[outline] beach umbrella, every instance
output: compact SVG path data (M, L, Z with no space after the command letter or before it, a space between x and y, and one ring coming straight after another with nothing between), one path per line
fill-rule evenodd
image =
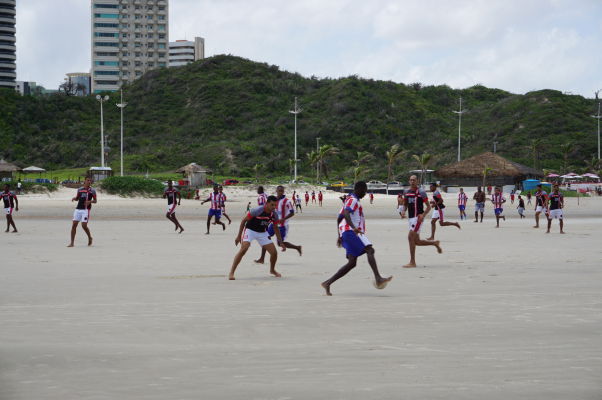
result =
M560 175L552 173L549 174L545 177L550 178L560 177Z
M599 176L592 173L586 173L581 176L586 177L597 179L601 179L600 178Z
M46 170L42 168L34 166L30 166L21 170L23 171L21 172L27 172L25 173L32 172L37 172L41 173L42 172L46 172Z

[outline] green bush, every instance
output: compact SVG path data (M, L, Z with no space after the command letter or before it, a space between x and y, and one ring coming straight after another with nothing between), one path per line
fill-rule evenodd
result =
M59 185L55 184L47 183L22 182L22 194L33 193L42 193L47 191L52 192L58 190ZM10 186L10 191L17 192L17 183L14 181L8 182ZM0 189L3 190L4 186L7 182L3 182Z
M139 195L153 197L162 195L164 190L164 186L160 181L153 179L148 179L140 177L130 176L118 177L115 176L104 179L100 184L101 188L111 194L116 194L122 196L135 196Z

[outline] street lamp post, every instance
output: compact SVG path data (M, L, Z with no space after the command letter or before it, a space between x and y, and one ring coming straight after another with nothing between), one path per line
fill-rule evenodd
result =
M297 104L297 97L295 97L294 110L290 110L289 113L294 114L295 117L294 122L294 181L296 184L297 180L297 126L297 115L303 111L299 108Z
M104 132L103 113L103 104L104 102L109 100L109 96L107 94L103 97L97 94L96 99L100 102L101 110L101 167L105 168L104 149Z
M120 156L120 176L123 176L124 165L123 162L123 147L124 119L124 109L127 105L128 104L123 101L123 90L121 89L121 102L115 105L120 108L121 114L121 135Z
M462 110L462 99L461 96L459 100L460 104L459 111L451 111L454 113L458 114L459 118L458 127L458 151L457 162L461 161L461 117L462 115L465 111Z
M598 110L597 115L592 115L592 117L597 119L597 128L598 148L598 153L597 151L599 161L601 159L600 142L600 118L602 118L601 114L599 113L601 112L600 105L600 100L598 103ZM598 94L600 90L596 92L596 98L598 98Z
M319 170L320 166L319 161L316 163L316 167L317 171L316 170L317 175L317 179L319 179ZM319 147L320 137L318 137L316 138L317 142L317 151L316 156L318 156L319 152ZM317 182L318 186L320 183L321 182Z

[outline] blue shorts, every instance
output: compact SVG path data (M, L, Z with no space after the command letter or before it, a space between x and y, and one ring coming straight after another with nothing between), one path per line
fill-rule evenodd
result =
M495 215L501 215L503 212L503 208L496 208L494 209Z
M476 203L475 206L475 211L479 211L483 212L485 207L485 203Z
M281 235L283 241L287 239L286 238L288 233L288 226L279 226L280 235ZM274 229L273 224L270 224L268 227L267 231L270 238L276 235Z
M458 207L460 211L464 211L465 209L465 205L459 205Z
M371 245L368 239L363 235L358 235L352 231L346 231L342 233L342 245L346 250L346 254L354 257L358 257L364 254L367 246Z
M208 215L209 217L214 216L215 216L216 219L220 219L222 214L222 211L219 209L209 209Z

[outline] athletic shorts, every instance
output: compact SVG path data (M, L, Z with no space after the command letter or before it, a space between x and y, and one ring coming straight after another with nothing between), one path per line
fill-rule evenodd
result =
M73 217L73 221L82 222L86 223L89 222L90 212L90 210L84 210L76 209L74 212Z
M259 243L260 246L264 246L272 243L272 242L269 237L268 232L257 232L249 229L245 229L243 233L242 240L244 242L249 242L249 243L255 240Z
M440 220L442 223L444 219L444 215L443 210L433 210L432 215L432 219L440 219Z
M458 207L460 211L464 211L465 209L465 205L459 205Z
M176 203L174 203L172 204L167 206L167 214L171 215L175 213L176 205Z
M404 212L405 210L405 206L401 205L397 208L398 213L400 213L400 214Z
M12 215L13 209L12 207L8 208L4 208L4 211L6 215Z
M372 244L364 234L357 234L352 231L344 231L341 236L342 241L342 245L346 250L347 256L352 255L350 256L359 257L365 253L365 248Z
M553 219L558 219L562 220L563 218L563 210L561 209L553 209L555 210L550 210L549 213L548 217L550 220Z
M476 203L475 206L475 211L479 211L483 212L485 207L485 203Z
M536 210L534 211L538 212L542 212L544 210L543 206L536 206Z
M409 230L418 233L420 233L420 231L422 223L419 223L418 221L418 217L413 217L415 218L409 218L408 223L409 221Z
M209 209L208 214L209 217L213 216L217 219L221 218L222 213L221 209Z
M503 212L503 208L495 208L494 211L495 215L498 216L502 216Z
M286 226L279 226L279 230L283 241L285 241L287 237L289 228L288 229L288 225L284 225ZM274 229L273 224L270 224L267 231L270 238L275 236L275 232Z
M524 214L524 210L526 210L522 207L518 207L517 210L518 208L518 213L522 215Z

